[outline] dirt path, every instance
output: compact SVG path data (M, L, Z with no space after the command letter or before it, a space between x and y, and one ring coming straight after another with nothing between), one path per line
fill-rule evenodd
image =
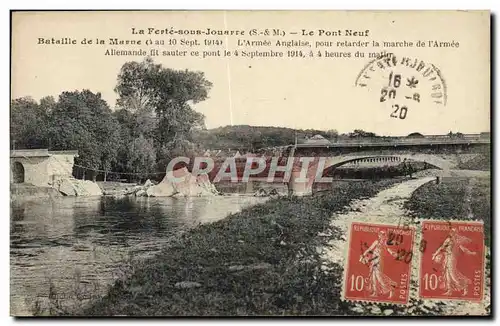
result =
M406 224L415 225L407 214L403 206L404 202L408 200L413 192L421 186L435 179L434 177L425 177L421 178L409 180L380 192L374 197L367 199L354 201L350 206L351 211L345 214L334 215L331 226L336 228L340 228L346 236L340 240L331 240L326 247L321 249L325 260L345 266L344 258L345 248L347 245L348 224L353 221L364 222L399 224L402 226ZM416 299L418 292L417 287L418 263L418 259L412 260L412 281L410 287L410 305L404 308L406 313L410 315L416 311L422 313L456 315L463 315L467 314L482 315L487 313L486 307L490 304L489 290L485 292L485 298L482 303L474 303L455 301L454 302L448 301L443 302L435 301L424 301ZM353 303L353 311L366 314L382 313L381 309L372 303L360 304L362 303ZM419 228L417 224L417 236L420 232ZM486 282L489 288L488 280L488 276ZM438 313L438 307L442 312ZM386 310L384 314L388 314Z

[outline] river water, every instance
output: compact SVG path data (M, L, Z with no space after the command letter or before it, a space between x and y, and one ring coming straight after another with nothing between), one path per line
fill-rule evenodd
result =
M156 253L170 240L184 230L194 227L201 223L207 223L219 220L246 207L265 201L265 198L246 196L218 196L217 197L171 198L124 197L120 198L104 197L61 197L56 199L11 203L11 250L10 254L11 288L11 315L32 315L36 306L46 306L50 296L62 299L74 297L77 289L81 292L104 295L108 287L125 272L123 266L132 259L145 258ZM87 295L85 299L93 300Z

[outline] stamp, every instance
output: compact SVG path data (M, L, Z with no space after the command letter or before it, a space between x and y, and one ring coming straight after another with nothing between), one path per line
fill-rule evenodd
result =
M452 300L464 300L477 302L483 300L484 290L485 261L484 242L484 227L482 222L470 221L445 221L423 220L422 225L422 241L425 245L425 249L421 254L419 273L419 295L421 299Z
M434 64L415 58L405 56L399 57L392 53L383 52L365 65L358 75L355 82L355 87L368 88L372 91L376 92L376 100L381 104L389 108L388 117L395 119L405 120L415 114L415 108L420 105L424 106L428 106L429 104L446 106L447 100L447 87L446 82L441 72Z
M407 304L409 300L409 290L411 275L411 264L413 253L415 229L413 227L401 228L395 225L353 222L350 227L347 260L344 275L342 298L349 301L364 301L395 304Z

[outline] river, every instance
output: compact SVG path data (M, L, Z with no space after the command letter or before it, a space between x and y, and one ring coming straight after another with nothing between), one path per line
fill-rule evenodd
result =
M11 315L32 315L35 305L47 305L49 293L63 299L74 296L76 286L80 289L98 289L99 296L105 294L108 287L124 272L123 265L134 259L147 257L156 253L171 239L183 231L202 223L207 223L219 220L246 207L265 201L265 198L246 196L217 196L217 197L171 198L124 197L120 198L104 197L62 197L55 199L18 202L11 202L10 258L11 282ZM86 291L94 295L97 291Z

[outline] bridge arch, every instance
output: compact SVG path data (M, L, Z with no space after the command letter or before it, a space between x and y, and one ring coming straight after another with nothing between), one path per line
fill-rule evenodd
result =
M307 172L307 181L303 181L300 177L300 171L296 170L292 174L288 184L289 192L298 195L308 194L312 193L313 184L315 183L319 167L323 171L321 175L331 177L332 173L334 169L350 162L353 162L361 160L371 160L375 163L375 160L383 158L388 160L395 159L402 162L405 160L424 162L439 169L447 171L454 167L454 163L445 159L432 154L399 154L387 155L367 154L365 155L345 155L329 157L324 162L324 166L318 166L319 160L316 160L309 168Z
M387 161L396 160L402 162L405 160L412 161L426 162L428 164L442 170L448 170L453 169L454 163L440 157L436 155L428 154L410 154L385 155L381 155L371 154L373 155L340 156L328 157L325 163L324 170L329 169L333 169L339 167L348 163L354 162L362 160L367 160L372 162L376 162L380 159L384 159Z
M13 183L24 183L25 181L25 169L22 163L15 161L12 166L12 179Z

